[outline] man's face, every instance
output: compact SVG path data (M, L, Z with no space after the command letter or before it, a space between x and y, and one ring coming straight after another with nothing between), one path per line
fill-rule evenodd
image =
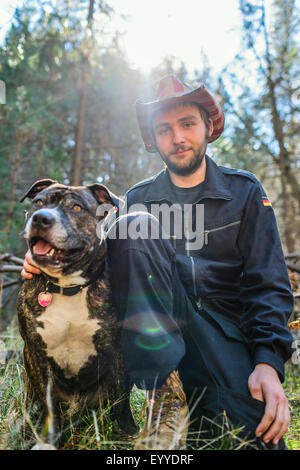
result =
M159 111L153 121L153 130L157 148L163 160L171 172L182 176L194 173L200 166L205 154L207 145L207 140L213 131L213 126L210 120L210 129L207 129L197 106L190 104L186 104L175 108Z

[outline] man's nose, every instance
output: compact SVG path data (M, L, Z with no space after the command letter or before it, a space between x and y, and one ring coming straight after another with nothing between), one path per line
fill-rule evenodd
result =
M178 145L184 143L185 141L184 133L182 129L178 128L174 128L173 131L173 143Z

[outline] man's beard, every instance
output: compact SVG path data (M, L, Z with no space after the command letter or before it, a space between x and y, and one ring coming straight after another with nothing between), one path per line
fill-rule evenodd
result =
M177 175L182 176L186 176L195 173L201 165L206 152L206 145L202 148L197 150L193 149L193 155L190 159L188 163L183 166L170 160L169 156L164 155L159 152L161 157L170 171ZM177 151L183 150L179 148Z

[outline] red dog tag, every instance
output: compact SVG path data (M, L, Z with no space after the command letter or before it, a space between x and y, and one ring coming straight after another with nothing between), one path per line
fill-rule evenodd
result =
M52 299L52 294L50 292L44 291L46 292L41 292L38 296L38 302L42 307L46 307L47 306L51 303Z

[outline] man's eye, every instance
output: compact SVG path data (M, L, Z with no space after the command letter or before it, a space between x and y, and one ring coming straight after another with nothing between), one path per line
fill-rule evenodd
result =
M36 205L41 207L42 205L43 207L43 202L40 200L39 200L35 201L35 203Z
M80 206L76 204L73 206L73 210L76 212L80 212L82 210L81 206Z
M158 131L158 135L161 136L166 134L168 130L169 129L164 128L166 129L161 129Z
M186 122L185 124L184 122L184 127L185 127L187 128L192 127L193 123L191 122Z

